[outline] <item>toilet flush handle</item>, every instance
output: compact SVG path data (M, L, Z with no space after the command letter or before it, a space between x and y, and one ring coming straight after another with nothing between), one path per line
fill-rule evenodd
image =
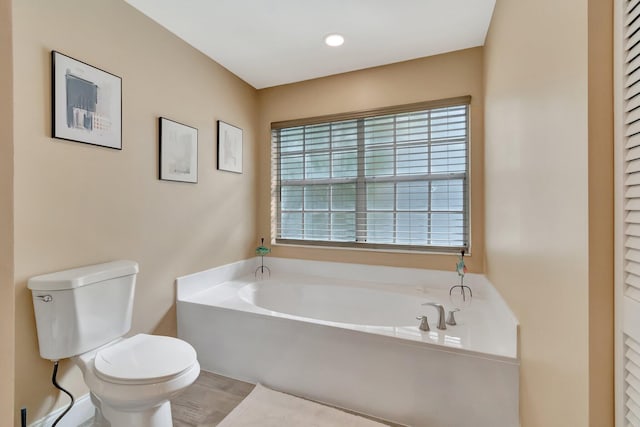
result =
M38 295L35 297L46 303L50 302L54 299L53 298L52 296L47 294L48 295Z

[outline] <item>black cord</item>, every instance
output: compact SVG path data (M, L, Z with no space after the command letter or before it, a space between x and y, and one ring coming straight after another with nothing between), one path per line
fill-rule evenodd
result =
M55 427L58 423L71 409L74 404L74 398L71 393L63 388L57 383L56 379L58 367L58 361L54 361L54 366L52 378L52 382L55 387L63 392L68 395L71 400L69 405L65 411L56 419L52 425L52 427Z

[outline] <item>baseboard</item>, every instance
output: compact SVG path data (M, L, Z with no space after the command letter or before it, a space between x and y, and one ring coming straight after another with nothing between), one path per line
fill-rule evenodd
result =
M76 399L75 403L71 410L60 421L56 427L87 427L91 426L95 411L95 408L91 402L89 394L87 394ZM66 410L66 406L53 411L39 420L29 424L29 427L51 427L57 418Z

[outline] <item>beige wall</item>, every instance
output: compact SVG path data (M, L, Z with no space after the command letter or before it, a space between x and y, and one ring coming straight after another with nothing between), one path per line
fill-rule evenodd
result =
M594 427L613 425L614 413L614 278L613 265L614 242L613 209L614 205L613 166L613 69L613 0L588 0L588 79L589 182L589 387L589 425Z
M12 380L0 383L0 418L6 420L27 405L31 422L66 402L50 385L51 364L39 358L32 305L25 281L36 274L118 258L137 259L140 268L132 332L175 333L174 280L177 276L251 256L259 235L270 236L270 158L269 122L467 95L471 95L473 257L468 261L472 272L486 271L521 321L521 426L610 426L612 417L611 268L611 175L610 24L610 1L584 0L521 2L499 0L485 47L256 91L122 2L51 1L23 0L13 3L14 61L0 61L0 244L0 338L12 343L15 323L15 405ZM116 151L50 138L50 53L55 49L123 77L123 151ZM164 116L199 128L199 183L195 185L157 181L157 116ZM275 256L451 270L453 256L387 253L278 246L272 249ZM218 118L244 128L244 175L215 171L215 122ZM0 0L0 58L11 57L11 0ZM78 395L87 392L78 371L64 362L60 381ZM14 138L11 133L11 79L4 75L15 73ZM0 365L13 365L13 348L1 347ZM12 220L16 242L13 254Z
M12 0L0 0L0 158L0 340L4 343L0 347L0 364L3 368L3 377L0 383L0 419L11 426L14 415L14 374L14 308L13 259L13 118L12 19Z
M612 370L611 177L611 18L609 1L599 3L599 10L588 10L586 0L519 2L498 0L485 47L485 68L486 264L488 277L498 288L521 322L521 418L523 427L605 426L612 425Z
M175 334L174 281L176 277L251 256L257 241L255 218L256 168L254 153L257 95L254 89L123 2L119 1L56 0L52 1L24 0L14 2L15 84L15 181L16 383L16 407L28 406L31 422L67 401L49 384L52 364L39 358L33 310L26 282L30 276L67 268L121 258L137 260L140 265L133 318L132 332ZM123 77L123 151L119 151L50 138L50 51L54 49ZM199 184L176 183L157 180L158 146L157 120L160 115L199 128ZM224 120L244 129L244 175L216 171L216 119ZM87 391L77 370L67 361L63 363L59 381L79 396Z
M467 262L471 272L482 272L484 240L483 225L483 135L482 48L474 48L461 51L308 81L270 88L259 91L259 116L258 152L260 177L270 176L270 122L347 112L468 95L472 95L471 110L471 205L472 255ZM455 266L454 255L403 254L365 251L273 246L274 256L344 262L453 270ZM270 213L270 181L262 178L258 183L259 213L258 223L260 235L271 236Z

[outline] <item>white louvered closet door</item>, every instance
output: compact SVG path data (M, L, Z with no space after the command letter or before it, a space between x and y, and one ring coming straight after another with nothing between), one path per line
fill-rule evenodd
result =
M615 42L614 50L615 58L616 98L615 102L616 130L616 257L616 283L615 287L616 299L616 353L615 357L616 369L616 426L640 426L640 0L617 0L615 4Z

